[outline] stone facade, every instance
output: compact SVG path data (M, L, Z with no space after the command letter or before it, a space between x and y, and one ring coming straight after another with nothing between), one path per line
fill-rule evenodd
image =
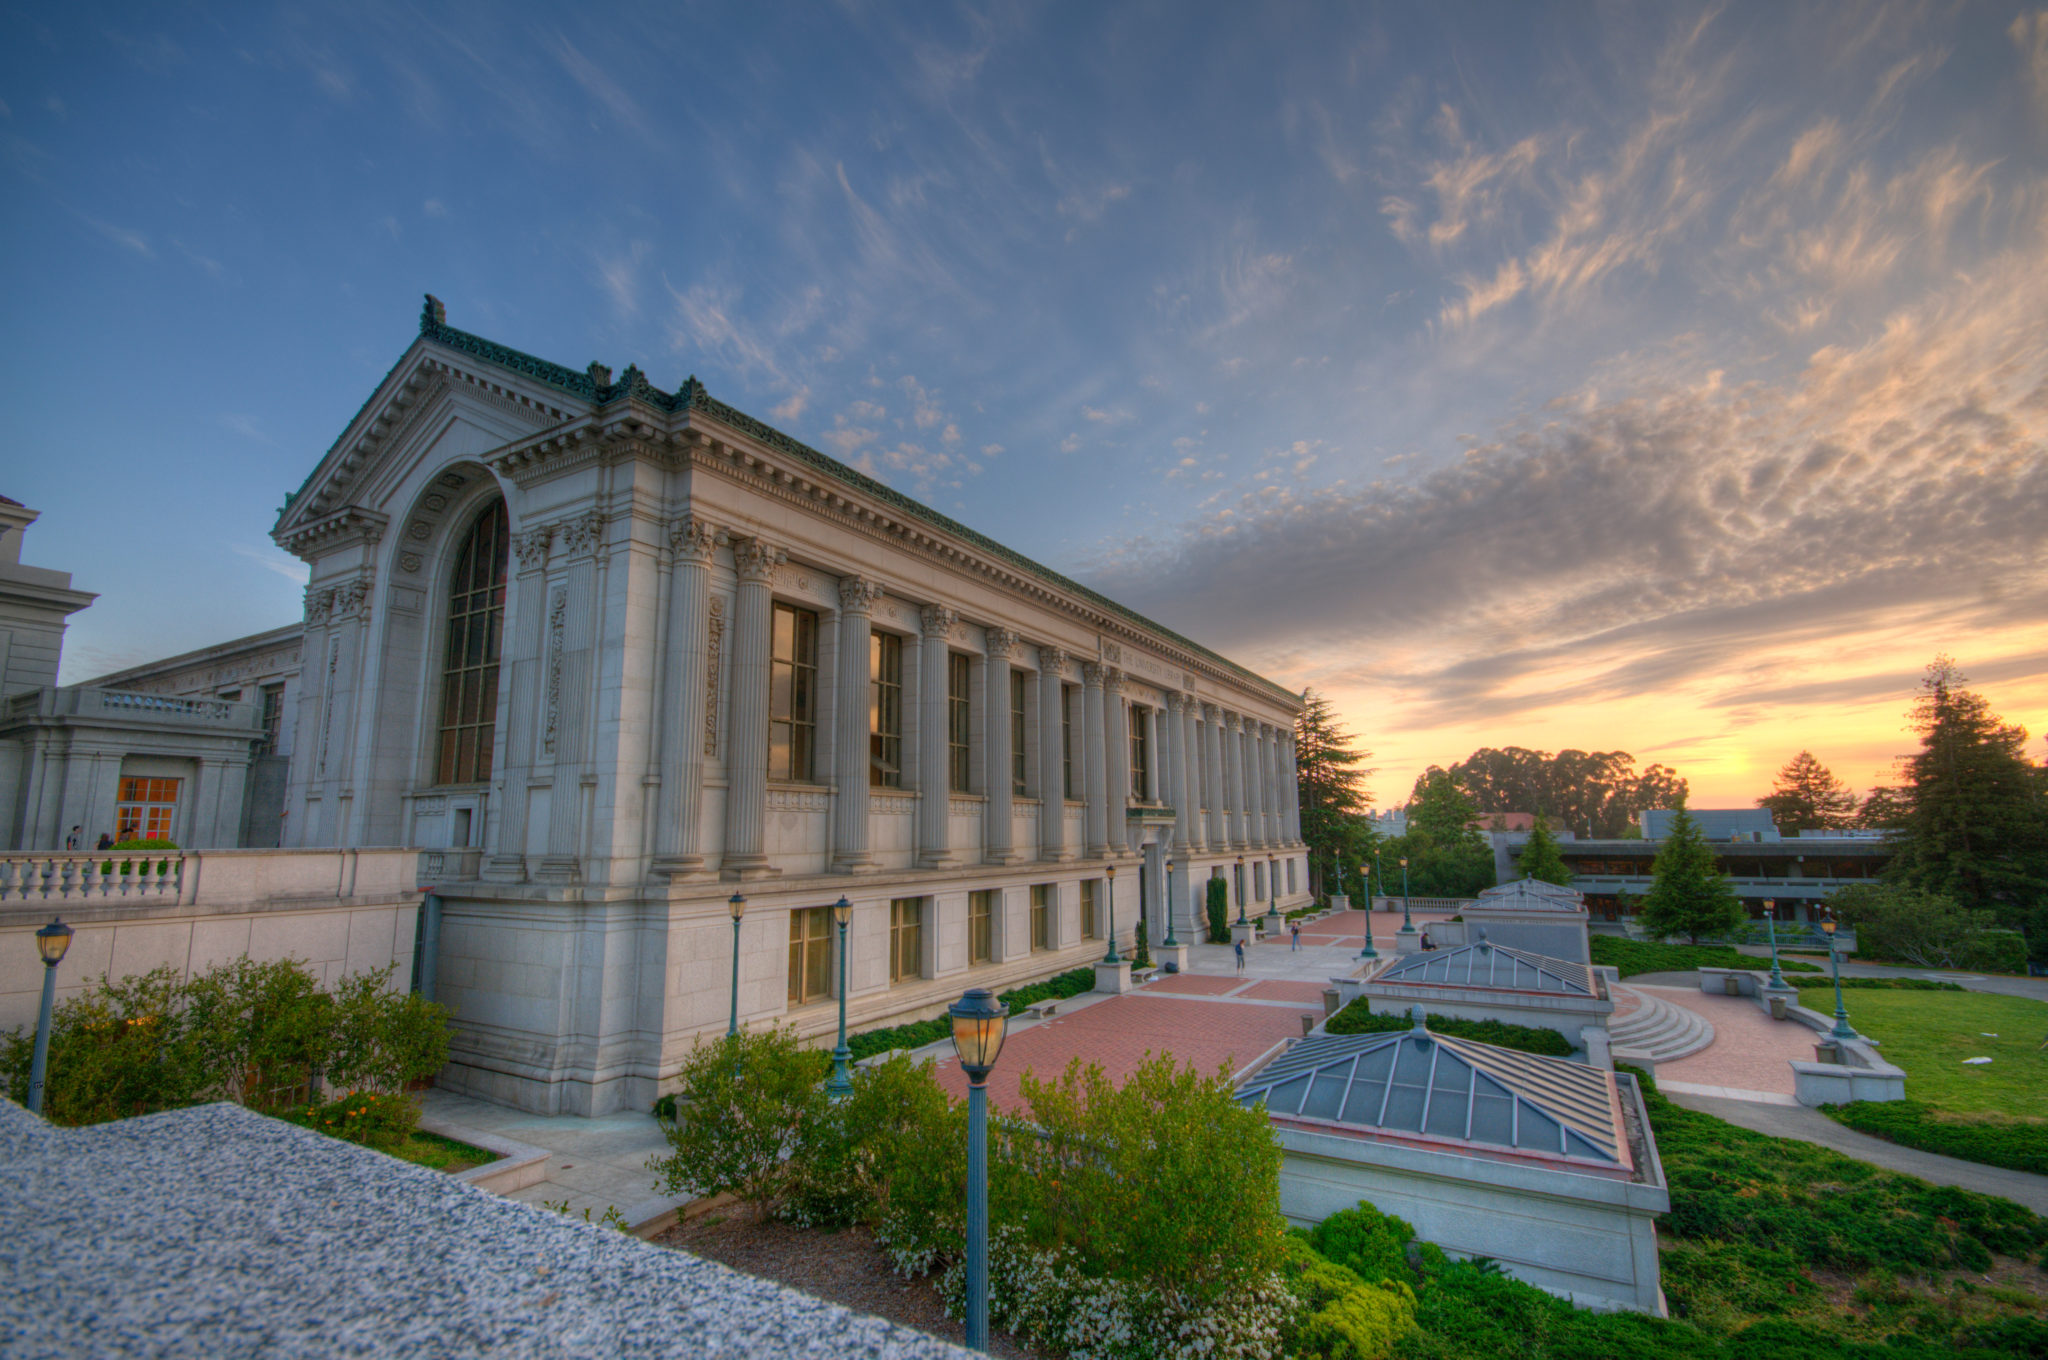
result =
M742 892L739 1005L746 1022L786 1021L819 1035L836 1022L836 945L792 913L851 899L847 995L854 1026L934 1012L968 985L1010 986L1099 956L1104 921L1193 930L1202 880L1218 873L1288 908L1308 900L1292 768L1297 696L710 398L694 378L669 395L634 370L568 370L449 327L430 298L419 336L285 510L274 537L311 565L284 822L289 846L415 845L441 851L438 997L455 1007L459 1037L444 1084L535 1109L598 1112L649 1101L697 1036L724 1027L733 944L727 897ZM454 702L458 597L497 642L482 708ZM497 579L479 592L480 544L503 524ZM832 956L827 986L804 985L818 948Z

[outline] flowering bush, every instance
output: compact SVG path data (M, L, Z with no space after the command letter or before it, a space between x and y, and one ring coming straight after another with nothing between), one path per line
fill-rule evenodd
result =
M306 1107L287 1116L295 1123L369 1147L387 1149L402 1143L413 1132L420 1114L414 1098L402 1093L351 1092L338 1100Z

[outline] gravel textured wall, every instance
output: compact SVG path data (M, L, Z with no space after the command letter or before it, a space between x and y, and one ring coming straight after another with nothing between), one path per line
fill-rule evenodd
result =
M0 1098L0 1349L13 1360L49 1357L427 1356L964 1357L970 1352L697 1258L489 1194L427 1170L223 1103L80 1129L55 1128Z

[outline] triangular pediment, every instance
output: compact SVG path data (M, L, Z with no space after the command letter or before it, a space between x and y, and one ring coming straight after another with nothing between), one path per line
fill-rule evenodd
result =
M381 503L423 459L481 458L485 453L589 413L588 404L475 359L423 333L387 375L281 512L271 536L295 554L330 539L337 522L380 522L391 511Z

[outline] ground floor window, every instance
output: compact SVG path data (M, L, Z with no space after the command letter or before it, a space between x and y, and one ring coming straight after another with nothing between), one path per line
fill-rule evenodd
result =
M829 993L831 911L828 906L793 910L790 917L788 1002L793 1007L825 998Z
M1084 938L1100 938L1097 891L1100 880L1089 879L1081 882L1081 930Z
M175 778L123 777L118 786L116 840L170 839L182 780Z
M923 898L903 898L891 900L891 982L896 983L921 977Z
M1033 950L1046 950L1051 948L1051 927L1053 884L1038 884L1031 887L1031 937Z
M986 963L992 960L992 942L995 893L991 890L973 891L969 894L970 917L970 964Z
M1287 891L1290 896L1297 892L1296 881L1296 862L1291 859L1286 862Z
M1265 865L1256 861L1253 865L1253 901L1262 901L1267 899Z

